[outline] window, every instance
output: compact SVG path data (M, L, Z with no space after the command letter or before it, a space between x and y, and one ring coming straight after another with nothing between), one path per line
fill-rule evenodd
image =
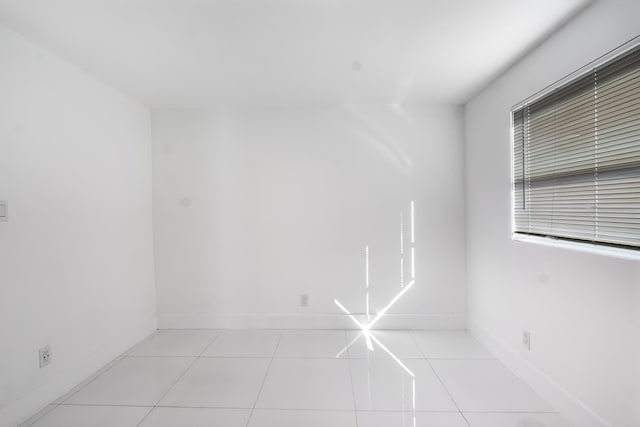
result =
M515 236L538 236L640 250L640 44L632 47L626 47L587 67L542 93L520 104L512 110L513 132L513 220Z

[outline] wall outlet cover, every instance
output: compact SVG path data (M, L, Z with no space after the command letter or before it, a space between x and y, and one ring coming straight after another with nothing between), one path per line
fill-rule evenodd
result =
M7 201L0 201L0 222L4 222L8 221L8 205Z
M524 348L528 351L532 350L531 349L531 336L530 331L524 330L523 329L522 336L522 344Z
M307 294L301 294L300 297L300 306L303 307L308 307L309 303L309 295Z
M42 368L50 364L52 360L51 352L50 347L49 345L48 345L40 349L39 350L39 367Z

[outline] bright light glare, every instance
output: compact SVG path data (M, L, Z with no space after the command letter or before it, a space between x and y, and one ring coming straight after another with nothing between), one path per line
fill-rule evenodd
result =
M369 299L369 248L365 245L365 279L366 293L365 300L367 323L364 325L340 303L336 298L334 302L362 331L366 339L368 350L373 351L372 339L376 339L368 332L404 294L415 284L415 270L414 263L415 259L414 240L414 201L411 201L411 216L410 220L411 224L411 264L412 280L405 287L404 283L403 272L404 266L403 262L404 254L404 227L402 213L400 219L400 242L401 290L381 311L377 312L375 317L371 321ZM340 354L351 345L350 343Z
M344 312L349 316L352 320L363 332L367 343L367 347L368 347L370 351L374 351L370 336L369 337L368 327L361 324L337 299L334 299L334 303Z
M367 325L367 330L371 329L374 324L383 317L391 306L396 303L399 298L400 298L412 287L416 280L412 280L409 284L404 287L390 302L387 306L384 307L381 311L377 313L376 317Z
M334 299L334 303L346 314L351 318L351 319L363 332L367 341L367 346L371 352L374 350L371 341L371 337L369 331L373 325L379 321L386 313L414 284L416 280L412 280L409 284L400 291L381 311L377 313L375 318L371 321L368 324L364 325L360 322L336 299Z
M404 231L403 216L401 213L400 218L400 287L403 288L404 286Z
M362 330L365 335L365 338L368 338L371 327L380 320L393 305L414 285L415 281L416 280L412 280L409 284L400 291L381 311L377 313L375 318L371 321L368 324L364 325L360 322L336 299L334 299L334 303L346 314L350 317L355 324ZM372 347L369 349L373 351ZM369 348L369 341L368 346Z
M407 374L411 376L412 380L412 397L413 419L413 423L414 427L416 426L416 416L415 412L416 408L416 381L415 374L393 353L383 344L378 340L372 332L368 331L362 331L346 346L335 356L338 358L359 339L362 335L368 336L398 364ZM404 388L403 393L404 395Z
M373 347L371 339L371 335L369 331L367 330L368 331L364 331L364 334L366 342L367 347L369 351L374 351L374 347Z
M414 223L414 201L411 201L411 242L412 244L415 243Z
M362 325L337 299L335 299L334 302L340 309L348 315L357 326L361 328L364 333L367 329L367 327Z
M413 372L407 368L402 361L398 358L385 346L372 334L369 335L371 335L371 339L374 341L402 367L411 377L415 378L415 376Z
M413 247L411 249L411 267L412 279L415 279L415 251Z
M415 250L414 246L415 242L414 221L414 201L411 201L411 219L410 217L411 225L411 275L412 279L415 279Z
M362 336L364 335L364 332L360 332L356 337L339 352L336 356L336 358L338 358L349 348Z
M381 311L377 312L375 317L371 321L369 298L369 247L365 245L365 281L366 293L365 297L366 315L367 323L363 325L353 314L336 299L334 299L334 303L360 328L361 332L335 356L338 358L362 336L364 335L367 347L369 351L374 351L373 340L384 351L406 372L412 377L412 384L413 427L416 427L416 418L415 414L416 404L416 386L414 373L397 357L371 333L371 329L386 313L415 283L415 250L414 246L415 242L414 221L414 201L411 201L410 220L411 232L411 275L412 279L405 287L404 282L404 226L402 213L400 219L400 282L401 290Z
M365 265L366 295L365 301L367 321L370 321L370 317L369 294L369 249L367 245L365 248Z

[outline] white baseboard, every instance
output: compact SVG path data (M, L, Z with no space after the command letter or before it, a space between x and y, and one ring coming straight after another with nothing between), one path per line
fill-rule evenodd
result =
M515 374L530 386L543 398L548 402L568 421L577 427L613 427L571 393L562 387L529 361L521 357L516 350L490 333L473 320L469 319L468 324L468 331L482 344L486 347L504 364Z
M79 360L70 361L51 374L46 382L23 397L9 404L0 410L0 427L15 427L43 409L62 395L67 392L137 343L155 331L157 327L157 321L155 316L142 325L108 337L99 351L95 351Z
M355 325L346 315L334 314L232 314L225 315L205 314L173 314L158 314L158 329L167 329L209 328L220 329L356 329ZM434 315L412 314L390 314L385 316L376 324L375 329L411 329L415 330L430 329L465 329L467 324L466 317L462 315Z

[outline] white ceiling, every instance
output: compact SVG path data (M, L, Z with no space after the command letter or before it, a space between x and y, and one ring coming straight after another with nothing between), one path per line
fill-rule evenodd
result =
M223 105L317 105L352 103L463 103L531 47L585 5L584 0L150 0L0 0L0 22L102 80L152 107L160 108Z

